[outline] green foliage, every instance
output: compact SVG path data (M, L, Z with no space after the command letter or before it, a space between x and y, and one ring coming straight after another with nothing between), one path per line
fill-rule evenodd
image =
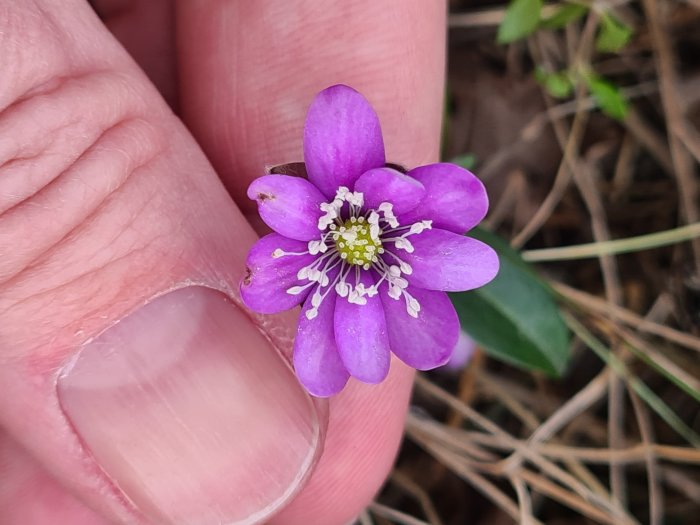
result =
M503 44L512 42L522 38L534 32L538 27L540 20L543 4L543 0L512 0L508 7L501 25L499 26L497 38L498 42Z
M601 19L601 23L595 44L597 50L601 52L616 52L623 48L629 41L633 33L632 29L614 17L608 14L604 14Z
M617 120L624 120L629 110L629 105L619 87L609 80L591 72L586 72L575 75L566 70L557 72L548 72L538 67L535 72L535 77L551 96L558 98L565 98L570 96L578 82L584 81L596 102L603 113Z
M590 74L583 77L592 95L603 113L617 120L624 120L629 110L629 105L623 94L621 93L620 88L607 79L594 74Z
M475 155L470 153L466 153L452 158L450 162L468 170L472 170L476 165L477 160Z
M582 17L582 16L588 12L588 7L580 4L564 4L557 9L553 15L541 21L540 27L547 29L560 29Z
M511 0L498 30L497 41L502 44L509 43L528 36L538 29L560 29L579 19L588 12L589 6L576 3L567 3L559 6L553 14L546 18L542 18L543 0ZM629 41L633 33L631 28L609 13L603 13L595 44L598 51L603 52L616 52L623 48Z
M572 94L574 86L570 73L568 71L552 72L548 72L543 69L538 67L535 72L535 78L546 90L550 95L556 98L566 98Z
M469 235L487 243L498 251L501 264L499 274L491 283L474 291L450 294L463 328L489 354L498 359L526 369L539 370L551 375L561 374L567 362L569 354L569 334L553 298L553 292L533 271L508 244L495 235L480 229L474 229Z

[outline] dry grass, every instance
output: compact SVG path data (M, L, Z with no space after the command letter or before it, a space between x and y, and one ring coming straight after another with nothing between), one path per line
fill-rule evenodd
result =
M700 149L700 3L695 0L593 1L594 6L610 10L636 30L632 42L617 55L598 55L592 44L600 18L593 10L583 21L556 33L542 31L507 48L494 44L495 28L503 17L505 2L451 2L450 90L456 105L450 117L446 156L473 152L481 162L475 171L485 179L493 199L489 224L534 260L559 295L565 320L574 335L570 367L562 378L554 379L513 369L480 354L456 377L436 372L419 377L406 428L406 443L386 488L359 520L363 524L449 525L458 524L692 524L700 521L700 196L697 189ZM559 69L588 63L623 86L633 108L623 123L601 115L583 86L569 102L554 101L532 81L532 64L547 64Z

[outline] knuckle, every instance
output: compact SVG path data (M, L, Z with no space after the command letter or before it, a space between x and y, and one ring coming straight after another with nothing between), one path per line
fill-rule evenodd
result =
M156 256L142 254L161 233L162 228L147 218L158 213L147 208L161 195L153 174L162 171L169 147L167 134L159 124L160 114L146 107L126 76L113 72L95 72L87 75L54 79L51 88L34 93L0 112L0 320L0 348L3 338L15 341L36 336L26 323L31 319L54 323L49 319L67 318L67 312L87 312L106 301L115 301L125 283L144 277L133 273L134 260L149 258L141 267L155 269Z
M120 76L110 73L98 73L73 79L63 79L55 89L25 100L0 116L0 234L0 283L5 282L33 263L97 211L103 203L143 166L162 153L165 143L157 129L129 101L129 88Z

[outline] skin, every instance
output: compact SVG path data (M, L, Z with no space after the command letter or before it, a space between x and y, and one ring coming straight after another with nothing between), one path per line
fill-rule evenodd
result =
M97 334L140 303L163 292L170 278L186 276L190 268L213 268L211 278L225 283L234 300L247 249L255 238L255 205L244 196L248 185L266 166L301 159L302 118L314 94L331 84L344 83L355 87L371 101L381 120L389 161L411 167L437 161L444 70L445 6L442 2L373 0L331 1L321 8L316 0L246 2L225 0L94 0L102 24L83 0L0 1L0 50L14 41L16 52L0 54L0 70L17 72L0 84L0 126L10 118L26 124L28 139L43 136L50 121L32 119L18 102L32 100L68 79L84 78L85 89L61 104L88 120L99 120L99 109L116 102L139 116L138 129L113 136L115 146L145 161L139 195L154 195L142 202L127 197L118 211L108 211L104 200L87 201L78 195L47 196L46 208L60 197L60 217L50 217L27 205L0 212L0 246L26 247L32 258L17 250L0 267L0 384L6 385L0 406L0 516L11 516L9 523L99 525L134 520L87 459L71 461L76 436L48 431L51 421L47 407L55 403L55 392L39 387L82 341L76 327ZM352 380L343 392L326 403L325 446L307 482L271 522L285 525L317 523L344 525L352 520L377 492L389 472L399 444L413 376L412 371L394 359L388 380L374 388ZM72 164L70 146L63 150L30 152L51 173L59 160ZM130 87L114 95L99 81L96 71L121 74ZM19 190L38 200L51 181L21 179ZM294 315L278 317L263 326L267 332L289 331ZM210 214L196 222L182 220L185 206L200 206ZM112 199L129 190L129 185L115 179L109 189ZM105 239L127 239L122 245L105 250ZM31 53L52 53L47 66ZM163 100L180 116L187 130L168 112ZM290 351L288 339L276 341L283 353ZM145 138L136 146L129 142L136 132ZM214 173L188 132L194 137L213 167ZM174 255L164 270L162 253ZM55 231L62 222L73 235ZM174 134L179 138L176 145L163 143ZM0 162L0 180L10 164ZM66 119L59 111L45 118ZM181 209L170 202L187 202ZM12 212L17 223L6 222Z

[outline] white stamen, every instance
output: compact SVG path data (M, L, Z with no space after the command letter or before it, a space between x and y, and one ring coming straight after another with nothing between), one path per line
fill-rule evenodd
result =
M381 230L377 224L371 224L369 229L370 233L370 237L374 242L378 242L380 239Z
M393 299L398 300L401 296L401 288L391 283L389 284L389 288L388 295Z
M377 209L382 212L386 215L388 213L393 215L393 204L389 202L382 202L378 207Z
M432 221L422 221L417 223L411 224L409 232L405 235L419 234L424 231L432 228Z
M416 319L421 308L419 302L407 292L403 292L406 300L407 313Z
M344 232L340 235L346 242L352 246L352 244L354 244L357 239L358 235L356 230L349 230Z
M325 252L328 249L324 241L317 240L313 240L308 242L309 253L312 255L316 255L316 254Z
M271 254L272 258L279 258L284 256L288 256L305 255L309 254L308 250L303 252L286 252L280 249L280 248L276 248Z
M342 281L336 284L335 289L336 293L341 297L347 297L349 293L350 289L350 287L346 282Z
M334 200L333 202L329 203L322 203L320 206L321 211L324 211L329 217L336 218L338 214L338 207L335 202Z
M358 291L357 289L351 291L348 295L347 299L349 303L353 304L364 305L367 303L367 299L362 296Z
M415 246L406 238L432 228L432 221L424 220L405 226L400 225L394 213L392 202L383 202L374 210L362 210L365 196L360 192L352 192L346 187L338 187L333 201L320 204L321 216L318 220L318 228L322 231L320 238L307 242L308 251L299 253L287 252L278 248L272 254L273 259L289 255L301 255L310 254L316 256L311 264L300 269L296 275L298 280L306 282L298 286L293 286L286 290L291 295L298 295L315 285L306 316L310 321L319 315L319 308L329 293L335 293L352 304L365 305L368 298L376 296L382 283L387 280L387 295L396 300L404 298L408 315L417 318L421 308L420 303L408 293L409 283L403 276L412 274L413 267L393 252L400 249L412 254ZM362 271L374 270L380 277L368 288L361 281ZM391 265L385 260L384 253L390 254L393 260ZM386 245L393 246L396 250L385 250ZM330 274L337 267L339 267L331 280Z
M414 253L414 248L411 242L407 239L403 237L398 237L394 239L394 244L397 249L402 249L410 253Z
M399 288L403 289L407 288L409 284L407 280L401 277L395 277L392 282L396 284Z
M326 229L333 221L333 218L328 215L324 215L326 216L321 216L318 221L318 226L317 224L318 229L322 231Z
M352 205L359 207L362 207L364 204L364 197L363 193L359 192L348 192L345 196L345 200Z
M398 228L399 224L393 212L393 204L388 202L384 202L379 205L378 210L382 212L384 216L384 220L393 228Z

